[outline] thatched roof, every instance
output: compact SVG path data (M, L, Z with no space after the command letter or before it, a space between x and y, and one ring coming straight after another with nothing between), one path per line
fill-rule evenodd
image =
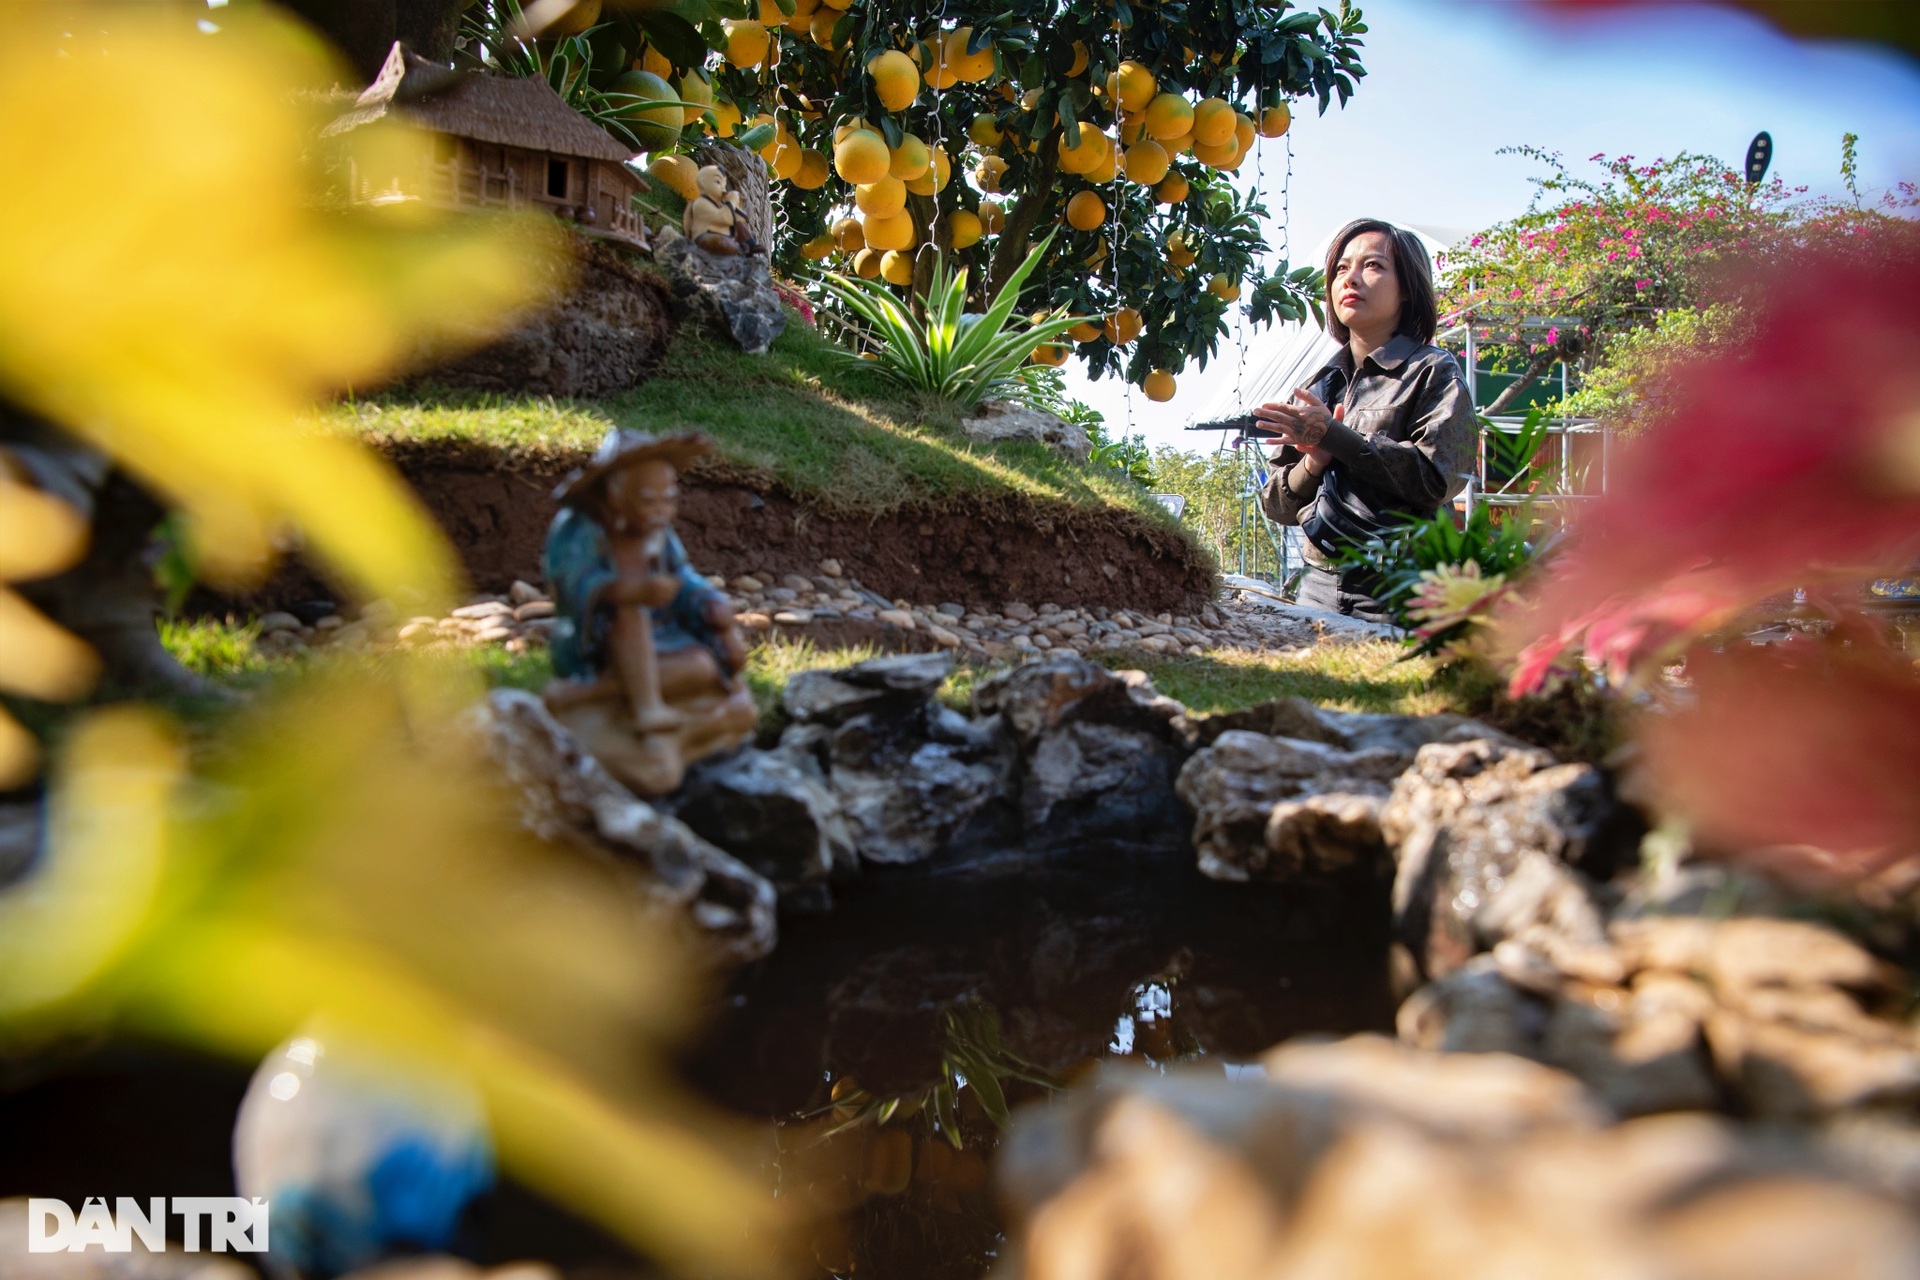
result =
M336 135L383 118L390 112L415 126L480 142L563 155L621 162L629 159L633 152L567 104L545 80L458 71L420 57L396 41L375 82L359 96L354 107L325 128L323 135Z

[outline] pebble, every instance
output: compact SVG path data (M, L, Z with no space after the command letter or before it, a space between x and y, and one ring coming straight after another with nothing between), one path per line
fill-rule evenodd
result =
M809 592L815 589L813 582L804 576L789 573L781 578L781 585L796 592Z
M913 616L906 608L894 608L880 611L876 614L879 620L907 630L915 630L917 625Z
M830 558L821 561L818 566L819 572L828 578L840 578L844 576L842 564L836 559Z
M553 617L557 608L551 600L543 599L533 599L520 604L513 612L514 620L523 622L535 619Z
M803 609L789 609L779 611L773 615L773 621L780 624L791 625L806 625L814 620L814 615L811 611Z
M535 586L523 580L514 580L508 592L509 602L516 605L523 605L532 602L546 599L545 593Z
M936 612L945 617L955 619L964 618L967 612L965 607L956 603L941 603L936 608Z
M451 616L455 618L474 620L500 616L510 616L513 610L503 602L496 600L488 600L483 602L462 606L453 610Z
M739 615L738 624L749 630L766 631L773 625L773 618L764 612L749 612Z
M1032 607L1023 603L1015 602L1006 605L1004 611L1006 617L1019 621L1031 621L1037 616Z
M338 614L331 614L317 620L314 624L314 630L320 632L335 630L347 624Z
M274 611L266 614L259 621L259 634L263 637L282 631L290 631L298 636L304 629L299 619L290 613L282 611Z
M945 628L937 625L928 625L927 634L939 645L944 648L959 648L962 643L960 636Z
M735 578L728 584L733 590L745 593L756 593L765 589L765 582L751 575L742 575Z
M768 599L782 603L789 603L798 598L798 592L792 588L784 587L768 588L764 593Z
M1025 634L1015 634L1012 638L1011 643L1012 647L1022 650L1033 650L1037 647L1033 638Z
M513 628L502 620L491 622L473 635L474 642L483 643L508 639L514 635Z

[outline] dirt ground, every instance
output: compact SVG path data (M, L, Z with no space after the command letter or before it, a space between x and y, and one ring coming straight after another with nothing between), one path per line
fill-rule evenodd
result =
M705 574L816 573L821 560L835 559L869 590L894 598L996 607L1011 601L1180 613L1192 612L1214 596L1211 567L1180 537L1129 510L1089 510L1010 495L912 509L870 519L831 519L777 486L696 471L683 481L682 510L676 527L695 565ZM477 445L408 442L386 449L456 547L476 590L503 591L516 578L539 582L541 550L555 507L551 491L585 455L511 454ZM272 608L328 594L313 574L290 565L247 605Z

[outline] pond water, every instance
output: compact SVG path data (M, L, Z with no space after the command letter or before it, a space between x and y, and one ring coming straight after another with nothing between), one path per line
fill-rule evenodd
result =
M880 869L836 890L831 912L783 917L781 945L771 957L739 975L688 1072L722 1104L772 1123L778 1154L771 1172L781 1192L805 1204L817 1223L811 1244L818 1274L897 1280L969 1280L990 1271L1003 1241L989 1174L1003 1108L1040 1101L1102 1060L1126 1059L1156 1067L1204 1060L1231 1074L1289 1035L1390 1029L1394 1007L1386 971L1386 894L1333 886L1305 889L1220 884L1200 877L1185 846L1146 849L1105 846L1034 859L1015 854L972 860L961 870Z
M990 1177L1003 1109L1039 1102L1101 1060L1216 1062L1230 1073L1289 1035L1390 1028L1384 892L1217 884L1198 875L1186 846L1085 846L1070 854L974 856L958 869L882 868L835 888L832 910L784 916L779 950L734 978L683 1064L688 1080L727 1108L768 1126L774 1141L769 1177L810 1215L814 1274L916 1280L982 1277L991 1269L1003 1243ZM0 1065L0 1196L232 1195L229 1135L250 1068L173 1050L122 1044L103 1049L70 1044L63 1053ZM545 1257L579 1278L650 1275L615 1240L509 1184L482 1199L462 1233L461 1251L486 1262Z

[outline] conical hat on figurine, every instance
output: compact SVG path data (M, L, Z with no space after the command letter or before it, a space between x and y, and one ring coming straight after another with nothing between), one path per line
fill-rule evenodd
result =
M700 432L687 432L664 436L615 427L606 434L587 465L569 474L554 492L555 500L564 505L577 505L594 497L602 483L614 472L639 463L659 460L668 462L683 474L693 462L713 451L714 441Z

